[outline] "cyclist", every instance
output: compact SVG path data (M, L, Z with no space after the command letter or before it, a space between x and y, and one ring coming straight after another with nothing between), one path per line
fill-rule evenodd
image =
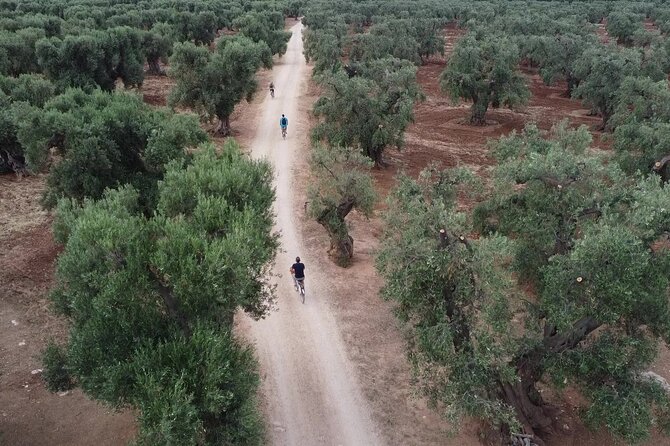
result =
M282 136L285 137L287 132L288 122L288 117L287 119L283 113L282 116L280 119L280 127L282 131Z
M304 284L305 274L304 276L305 265L301 261L300 256L295 258L296 263L291 266L290 271L293 276L295 284L294 284L296 291L298 291L298 287L300 284L304 290Z
M272 97L274 98L275 88L273 82L271 82L269 86L269 88L271 96Z

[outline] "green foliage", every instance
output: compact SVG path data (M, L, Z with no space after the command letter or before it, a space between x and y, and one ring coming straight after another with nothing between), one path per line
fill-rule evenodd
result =
M520 136L514 133L497 141L493 146L493 153L502 164L496 169L495 184L495 193L474 212L475 226L479 231L493 232L498 231L504 234L526 234L516 244L516 268L528 279L539 280L538 272L551 256L569 251L578 228L595 212L599 212L602 196L612 192L612 185L623 179L623 174L615 169L605 168L598 157L584 157L584 152L591 142L590 134L584 126L575 131L566 129L566 121L554 129L555 141L546 141L535 126L528 126Z
M282 14L276 11L262 13L258 12L250 12L234 20L233 27L237 29L241 35L248 37L255 42L263 42L267 44L272 54L281 56L287 51L287 45L292 33L283 30L284 23Z
M27 102L28 104L40 107L44 106L45 102L54 96L56 90L54 85L42 76L31 74L23 74L16 77L6 77L0 76L0 90L11 98L12 102Z
M193 117L176 115L163 110L156 110L143 103L140 97L124 94L109 94L98 91L89 95L80 90L72 89L48 101L43 108L29 107L18 114L18 141L24 149L29 167L33 170L41 170L52 161L44 203L50 207L54 206L59 198L64 196L80 200L86 197L100 198L106 188L131 183L141 191L143 205L151 207L156 193L157 181L161 179L165 164L173 159L186 159L185 149L203 142L207 137ZM54 158L51 153L55 150L58 157Z
M442 90L447 92L452 99L457 102L460 98L471 100L473 104L470 120L472 124L481 125L485 124L485 114L489 106L497 107L502 106L514 107L524 103L529 99L530 94L523 77L518 71L517 67L519 60L518 48L507 38L502 36L488 37L479 40L474 34L468 34L457 43L445 69L440 77L440 83Z
M651 173L655 163L665 156L670 154L668 143L670 139L670 91L666 81L653 82L650 78L634 77L629 77L623 80L616 96L617 105L609 124L614 130L614 148L617 153L617 159L625 171L632 173L639 171L645 173Z
M565 80L567 84L567 93L569 97L572 93L573 89L578 85L579 80L576 75L574 65L586 48L596 43L596 36L581 36L573 34L565 34L567 35L547 36L536 36L530 39L522 38L530 48L528 50L527 57L529 58L540 66L540 74L547 85L552 85L558 80Z
M641 69L641 59L638 51L626 49L619 49L601 46L597 46L586 49L575 63L575 73L577 78L581 80L579 85L573 92L573 97L582 98L584 104L601 114L603 127L607 126L616 105L616 93L625 77L636 75Z
M52 392L65 391L73 388L73 383L67 368L67 356L63 348L51 341L42 353L42 361L44 368L42 375L46 388Z
M216 51L212 53L205 48L186 43L176 44L170 61L171 65L170 74L177 82L169 97L169 101L172 106L178 105L191 106L209 118L217 117L220 122L217 131L227 135L230 131L229 118L236 104L243 99L250 100L257 89L256 72L262 65L268 68L272 66L271 50L264 42L257 43L246 37L222 37L218 42Z
M631 45L637 32L639 32L642 28L641 18L638 15L628 11L619 10L615 10L608 15L607 20L607 30L608 34L616 38L619 44Z
M137 441L138 445L197 445L202 444L223 445L262 445L261 420L255 406L254 395L259 382L258 375L253 371L258 367L251 350L234 339L230 333L197 327L189 340L179 339L162 343L155 347L143 349L137 352L132 371L138 378L136 399L140 415L141 429Z
M40 68L37 62L35 46L37 41L45 36L45 32L41 29L31 28L25 28L14 32L4 31L0 31L0 74L5 74L15 76L25 73L39 72Z
M90 90L99 87L107 91L113 90L117 79L121 79L126 87L142 85L144 56L142 47L143 39L139 31L125 26L104 31L97 31L77 36L68 36L63 39L57 37L39 40L36 45L36 51L38 63L47 76L63 88L68 86L84 88Z
M654 361L659 343L670 340L670 308L667 301L670 282L670 251L662 240L670 222L665 204L670 202L670 191L652 178L642 180L626 177L615 165L586 152L591 139L585 128L570 131L564 123L554 129L554 137L546 141L535 127L528 127L523 134L502 138L493 148L500 165L494 169L494 188L472 216L456 210L456 199L460 177L457 172L425 172L418 182L404 177L391 196L386 215L387 226L378 259L378 267L385 280L383 295L397 302L399 315L411 328L410 352L427 395L453 413L478 416L509 430L537 434L551 423L536 384L547 376L558 391L567 384L580 389L585 398L585 420L594 427L604 426L630 443L644 440L656 424L665 427L670 420L670 399L658 384L639 376ZM471 217L483 232L478 239L469 239ZM535 280L535 287L526 286L529 279Z
M51 296L60 312L68 317L72 325L67 351L67 364L85 393L116 407L130 407L138 410L140 423L139 444L260 444L262 433L254 403L258 378L252 352L232 336L232 315L241 307L257 318L266 315L272 302L272 289L265 281L279 242L271 232L273 191L269 164L248 159L234 142L228 141L219 157L211 146L203 148L188 166L174 160L159 186L158 205L151 218L140 214L139 192L129 186L107 191L101 201L86 200L81 207L72 201L59 203L58 216L59 238L66 245L57 265L57 285Z
M20 123L21 110L25 109L28 105L43 106L46 101L54 95L55 89L51 83L39 75L23 74L17 78L0 76L0 172L22 171L25 165L24 148L19 142L17 135Z
M314 128L313 135L314 140L325 140L331 145L356 147L378 164L383 164L382 156L385 149L390 146L398 148L402 148L404 130L413 119L413 106L415 101L422 98L416 79L416 69L410 62L389 58L373 61L360 67L362 76L350 78L343 72L325 75L318 80L327 90L315 104L313 113L324 119Z
M414 28L409 20L400 19L398 20L390 20L374 25L370 28L369 33L353 35L351 43L350 58L354 61L365 62L369 62L376 59L391 57L408 60L414 63L420 62L419 51L419 44L414 36Z
M191 15L191 19L189 25L189 29L188 38L196 43L194 44L208 45L212 43L216 37L217 25L217 19L215 14L210 11L203 11L199 13Z
M356 210L368 218L372 213L374 204L376 200L376 195L369 170L372 166L372 162L357 149L337 146L328 148L322 146L318 146L312 151L311 164L315 180L308 191L310 216L325 228L329 235L331 243L329 254L339 266L348 266L353 256L353 240L349 234L345 219L352 210Z
M315 75L328 71L335 72L342 66L341 62L342 50L346 33L346 27L344 23L335 23L331 27L324 29L314 29L310 27L303 32L303 36L304 46L303 51L307 62L314 61L314 66L313 71Z
M415 20L414 24L415 28L415 37L418 44L419 45L418 54L422 62L434 55L438 54L443 56L446 42L444 37L442 35L442 25L441 21L428 19L426 20Z
M23 165L24 159L23 148L17 139L17 123L16 116L13 109L10 98L3 93L0 93L0 173L13 172L16 168L15 163L19 162Z
M173 44L175 39L173 35L174 31L170 25L166 23L160 23L153 26L151 30L143 34L143 40L142 44L144 52L149 68L150 74L164 74L160 66L160 62L166 62L171 53Z

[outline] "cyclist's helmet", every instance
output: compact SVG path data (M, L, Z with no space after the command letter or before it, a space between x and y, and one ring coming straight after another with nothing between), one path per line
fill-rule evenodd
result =
M296 263L299 263L300 261L300 257L296 257Z

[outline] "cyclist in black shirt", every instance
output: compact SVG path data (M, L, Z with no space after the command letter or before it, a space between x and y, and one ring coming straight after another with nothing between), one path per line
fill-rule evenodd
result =
M291 266L290 271L294 278L295 282L295 287L298 291L298 284L302 285L302 288L304 288L304 284L305 274L304 276L305 265L301 262L300 257L296 257L296 262Z

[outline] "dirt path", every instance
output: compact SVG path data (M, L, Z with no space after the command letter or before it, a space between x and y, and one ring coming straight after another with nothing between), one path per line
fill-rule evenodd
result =
M353 368L347 357L337 324L327 303L329 286L328 279L319 273L318 268L303 256L304 248L293 213L294 201L292 168L295 158L307 153L304 123L307 117L297 115L299 98L304 93L309 74L302 52L302 24L296 24L286 53L273 68L273 78L276 88L276 97L265 100L251 148L253 157L270 159L275 170L277 230L281 230L282 252L278 255L275 273L282 275L277 278L278 310L262 321L255 322L243 317L240 323L241 329L248 333L257 350L263 377L262 391L265 402L265 412L269 419L269 437L273 445L376 445L382 443L371 420L370 413L356 380ZM307 297L304 306L298 299L287 271L296 255L302 255L307 267L306 276ZM287 140L280 139L279 119L283 112L290 120Z

